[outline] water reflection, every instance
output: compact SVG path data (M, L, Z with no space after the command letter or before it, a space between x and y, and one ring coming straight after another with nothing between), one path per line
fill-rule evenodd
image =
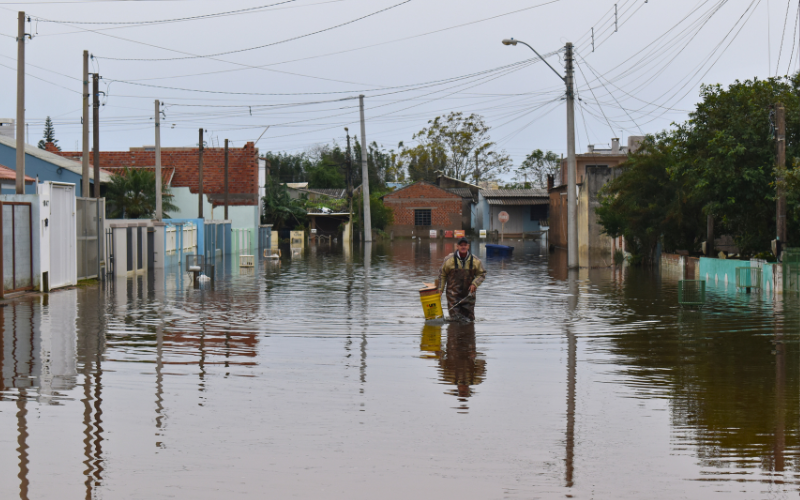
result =
M469 409L468 400L474 394L473 387L483 382L486 370L486 362L482 354L477 349L475 327L475 323L448 322L446 329L446 345L439 358L441 380L444 384L456 386L446 393L456 396L461 404L457 409L461 412L465 412Z
M137 496L213 497L235 492L255 496L268 489L279 495L318 499L320 490L343 491L356 482L367 496L378 496L388 485L424 498L439 488L461 498L492 498L501 487L508 498L607 497L704 498L719 494L748 498L779 497L797 489L800 466L800 298L737 293L730 287L709 285L709 305L701 311L681 311L676 304L676 278L623 267L568 272L558 266L558 256L543 258L536 244L519 242L511 259L489 262L475 324L424 325L417 294L420 283L432 281L452 243L424 241L313 247L277 261L258 261L254 276L240 273L236 259L219 260L214 285L193 288L180 270L112 282L106 285L14 300L0 310L0 424L15 434L0 445L0 475L21 497L109 497L122 490Z

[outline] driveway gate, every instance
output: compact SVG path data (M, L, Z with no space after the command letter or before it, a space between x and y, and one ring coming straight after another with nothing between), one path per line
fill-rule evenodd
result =
M100 270L99 256L102 255L101 248L102 239L97 236L102 230L104 222L104 199L88 198L76 198L77 252L77 267L78 279L88 279L97 277Z
M33 289L33 259L32 208L30 203L16 202L0 202L0 208L2 212L0 219L0 246L2 246L2 263L0 267L0 280L2 284L1 297L6 293Z

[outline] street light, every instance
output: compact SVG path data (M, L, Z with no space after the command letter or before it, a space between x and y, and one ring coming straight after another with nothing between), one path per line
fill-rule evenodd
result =
M575 140L574 114L573 65L573 46L570 42L566 44L566 77L563 76L551 65L530 45L522 41L511 38L502 40L503 45L515 46L519 43L524 45L531 49L566 85L567 117L568 166L568 190L567 194L568 208L568 269L574 269L579 267L578 252L577 208L576 175Z

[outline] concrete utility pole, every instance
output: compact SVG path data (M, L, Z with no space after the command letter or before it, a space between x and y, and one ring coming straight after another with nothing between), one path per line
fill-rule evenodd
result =
M786 198L783 173L779 173L777 177L776 199L776 222L777 224L778 256L780 256L782 246L786 244ZM776 129L777 166L780 171L786 167L786 134L785 109L782 103L777 103L775 107L776 115Z
M89 101L90 97L89 86L89 51L83 50L83 83L82 116L82 172L81 197L90 197L91 190L90 185L90 169L89 152L90 148L89 133L89 123L90 119L89 112Z
M348 228L348 243L352 243L352 236L353 238L352 229L353 207L353 188L352 165L352 159L350 145L349 129L345 126L347 146L346 154L347 190L347 196L349 204L349 216L347 228Z
M228 220L229 192L229 140L225 138L224 147L224 220Z
M573 47L572 43L566 43L566 79L567 125L568 159L567 158L568 171L568 269L579 268L578 244L576 174L576 162L575 145L574 104Z
M17 39L18 47L17 74L17 80L16 145L16 194L25 194L25 135L24 131L25 119L25 12L20 11L18 15L18 35Z
M93 77L93 156L94 172L93 176L94 182L94 198L100 199L100 166L99 143L99 110L100 106L99 97L99 83L100 75L94 72Z
M364 238L365 242L372 242L370 202L370 197L368 180L368 148L365 133L364 94L359 96L360 108L361 134L362 149L361 153L362 159L362 188L364 204L363 210Z
M198 218L203 219L203 154L204 150L203 143L204 145L203 136L203 130L201 127L199 130L199 175L198 198Z
M162 221L163 217L162 190L162 171L161 158L160 115L160 101L155 99L155 180L156 212L155 217L157 221Z

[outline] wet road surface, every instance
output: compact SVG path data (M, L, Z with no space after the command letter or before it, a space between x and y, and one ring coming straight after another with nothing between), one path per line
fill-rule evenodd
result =
M0 475L4 498L193 498L407 499L412 498L495 499L570 498L785 498L798 496L800 401L799 296L737 293L733 285L709 283L708 306L700 312L677 308L677 277L626 268L566 272L559 256L541 255L536 242L517 242L513 259L485 261L489 276L479 291L475 325L425 326L417 292L423 281L432 282L452 244L404 241L352 250L315 248L246 270L219 261L215 283L196 288L175 268L149 276L114 281L106 285L19 298L0 309L1 344L0 357Z

